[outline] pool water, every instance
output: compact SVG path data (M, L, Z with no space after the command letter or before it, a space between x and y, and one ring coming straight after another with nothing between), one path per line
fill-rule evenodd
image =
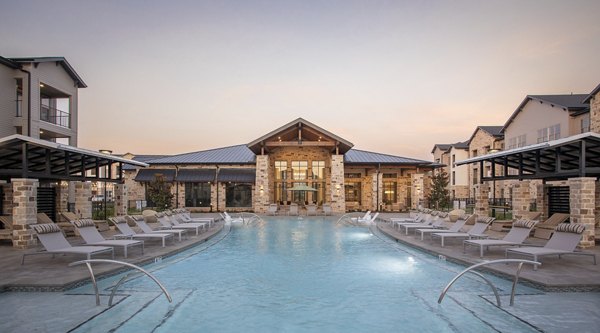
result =
M475 276L464 276L452 288L441 305L436 303L442 289L463 267L397 244L369 228L338 225L330 218L273 218L267 219L266 224L251 226L233 226L206 244L156 264L147 267L165 286L173 296L173 303L168 303L156 285L146 277L135 278L123 285L118 294L127 296L119 299L118 304L81 325L76 331L157 332L413 332L533 332L540 331L496 306L489 286ZM500 293L506 295L510 293L511 282L490 276ZM518 293L536 294L535 290L519 285ZM102 280L103 288L108 288L118 277ZM92 287L86 286L73 292L90 293Z

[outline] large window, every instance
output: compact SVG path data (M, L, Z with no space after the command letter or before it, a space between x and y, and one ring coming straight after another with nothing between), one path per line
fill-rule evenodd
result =
M210 207L211 203L211 187L210 183L185 183L185 207Z
M383 200L384 204L390 204L397 203L396 188L397 190L397 182L385 181L383 183Z
M292 167L293 179L296 180L303 180L307 179L308 166L308 162L306 161L292 161L291 163Z
M275 190L274 197L274 201L282 204L287 202L287 184L286 182L288 177L287 166L288 166L287 161L275 161L274 170L275 168L275 179L274 184Z
M544 128L538 130L538 135L537 142L540 143L558 139L561 137L560 124L557 124L552 126Z
M292 193L292 201L300 204L304 204L307 200L307 191L291 191ZM305 183L293 183L293 186L307 186L307 184Z
M357 202L360 206L361 200L361 183L359 182L347 182L344 186L345 190L345 200L348 202Z
M312 161L312 178L317 180L321 180L325 179L325 161Z
M589 132L590 130L590 119L589 112L588 114L583 116L580 121L581 131L580 129L581 133Z
M252 185L248 184L243 184L229 183L226 187L226 207L252 207Z
M278 180L283 180L287 179L287 161L275 161L275 179Z

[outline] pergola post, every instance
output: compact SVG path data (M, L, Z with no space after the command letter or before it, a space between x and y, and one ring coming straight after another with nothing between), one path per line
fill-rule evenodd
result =
M128 214L128 201L126 185L125 184L115 183L114 188L115 194L114 192L115 207L117 216L124 215Z
M579 247L584 248L595 247L595 228L596 178L594 177L579 177L577 178L569 178L568 180L570 191L570 199L569 197L570 207L571 223L584 224L585 228L582 239L579 244Z
M83 218L92 218L92 203L91 199L92 195L91 182L84 182L76 181L75 184L75 212L78 217Z
M11 179L13 194L12 216L13 226L13 238L12 236L13 247L24 249L33 247L38 243L32 230L27 225L37 224L37 190L39 183L37 179L19 178Z
M529 212L530 201L531 201L530 181L520 181L514 184L513 187L512 205L513 217L520 218Z
M481 217L487 217L490 215L489 200L490 186L486 183L483 183L474 185L475 193L475 208L474 213Z

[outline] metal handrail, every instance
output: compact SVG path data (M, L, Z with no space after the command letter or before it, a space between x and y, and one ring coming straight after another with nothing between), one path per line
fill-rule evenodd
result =
M105 259L89 259L75 262L69 264L69 266L73 266L82 264L86 264L91 276L92 283L94 287L96 298L96 305L100 307L100 298L96 279L92 268L91 263L108 263L117 264L133 268L143 273L153 280L161 289L170 303L173 301L169 293L166 289L160 282L157 278L155 278L152 274L140 267L129 263L120 261ZM119 286L129 277L130 273L128 273L120 279L116 285L114 286L110 296L108 306L112 306L112 301L115 294Z
M512 286L510 300L510 306L514 306L514 298L516 290L516 285L518 282L520 272L524 263L531 264L535 266L542 264L540 262L522 259L499 259L497 260L487 261L473 265L465 269L452 279L444 289L440 295L438 300L438 304L441 304L442 301L450 287L463 275L467 273L471 273L476 275L484 279L487 284L490 285L495 295L498 307L501 307L500 299L497 290L493 284L486 278L481 274L472 270L478 267L492 264L503 263L519 263Z

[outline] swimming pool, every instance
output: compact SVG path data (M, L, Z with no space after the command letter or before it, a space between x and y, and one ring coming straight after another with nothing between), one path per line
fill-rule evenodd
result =
M121 298L118 304L86 322L74 331L159 332L388 332L393 331L420 332L540 332L537 328L496 307L490 287L478 279L465 277L455 284L440 306L436 300L445 285L464 268L400 245L364 227L339 226L331 219L315 218L271 218L262 226L235 226L204 245L148 267L173 295L174 302L169 304L149 279L142 277L131 280L120 289L120 294L130 296ZM502 295L510 293L511 282L490 276ZM518 293L537 294L536 290L519 285ZM85 286L72 293L91 293L91 287ZM101 281L105 288L115 282L115 277Z

